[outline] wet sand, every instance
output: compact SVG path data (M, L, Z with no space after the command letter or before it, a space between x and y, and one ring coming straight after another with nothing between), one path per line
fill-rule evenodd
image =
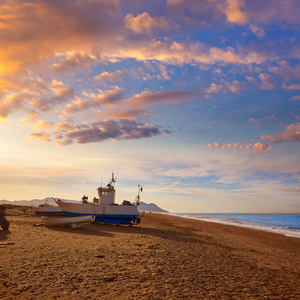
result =
M25 216L9 216L10 231L0 231L0 299L183 299L300 299L300 239L270 233L232 226L186 219L169 215L149 213L142 217L142 223L137 226L120 226L97 224L91 224L77 229L34 226L41 223L41 218Z

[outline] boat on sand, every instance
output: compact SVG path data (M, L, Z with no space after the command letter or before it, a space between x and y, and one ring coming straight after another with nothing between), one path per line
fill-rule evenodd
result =
M47 217L43 216L42 219L43 222L45 226L68 226L72 228L77 228L87 224L89 224L95 220L95 216L89 215L84 215L86 216L66 217L68 216L51 217Z
M128 201L124 201L121 205L115 203L115 195L116 191L114 187L115 181L113 173L112 178L106 187L100 187L97 189L99 198L94 198L93 203L89 203L86 196L82 197L82 202L76 201L68 201L64 200L56 199L56 202L60 207L65 215L69 217L89 215L95 215L95 222L100 222L104 223L125 225L136 224L140 223L140 219L138 211L140 196L138 194L135 205ZM139 187L139 194L141 190Z
M46 200L45 203L41 204L37 206L32 206L32 208L36 215L43 216L62 216L64 215L61 209L58 205L52 205L46 202L49 200Z

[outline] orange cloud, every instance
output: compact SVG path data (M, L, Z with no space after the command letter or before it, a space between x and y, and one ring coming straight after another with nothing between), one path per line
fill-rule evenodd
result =
M178 29L178 25L171 24L165 17L151 17L151 15L147 12L145 12L135 17L130 13L124 19L125 26L130 29L137 33L141 33L139 34L145 33L149 35L153 34L154 30L158 29L162 29L167 31L171 29L172 28Z
M226 85L228 89L229 90L233 93L239 93L242 89L244 85L245 84L238 81L234 80L236 81L234 81L231 83L226 83Z
M266 143L264 143L258 142L254 144L242 145L241 145L237 143L233 144L221 145L221 143L218 143L210 144L206 147L213 149L217 148L224 149L233 149L252 150L260 150L260 151L264 150L268 151L273 150L273 146Z
M284 141L295 142L300 142L300 123L295 123L297 124L292 124L286 127L286 131L278 134L276 135L269 135L261 136L262 141L263 140L267 140L270 142L276 143L280 143Z
M265 73L263 73L258 76L262 82L262 84L260 86L261 89L266 90L270 90L275 88L274 84L270 81L272 81L272 77L269 75Z
M249 17L247 13L246 12L242 12L241 9L245 7L245 4L243 0L227 0L226 3L227 5L225 9L225 14L227 18L227 22L228 21L232 23L235 23L239 25L244 25L248 23L249 19Z
M41 132L35 133L37 132L32 132L27 135L29 138L38 139L42 141L49 142L51 142L50 135L49 133L45 132Z
M72 51L79 49L84 52L94 47L95 40L99 41L109 35L115 26L107 26L107 23L114 24L113 20L117 17L118 5L118 1L102 1L100 5L94 5L92 12L89 5L83 1L75 1L66 0L64 1L47 2L38 1L34 2L20 1L15 1L11 5L0 4L0 18L2 21L0 24L0 44L6 46L0 50L0 66L1 74L8 75L12 75L23 70L29 65L40 62L45 59L54 58L56 53ZM94 31L98 27L98 34Z
M94 77L94 78L97 82L104 83L108 81L114 83L123 79L124 77L124 75L122 71L118 70L114 72L104 72Z
M266 35L266 34L263 28L261 27L259 27L255 25L250 25L249 27L252 32L260 39L263 39Z
M284 83L282 86L284 89L289 90L300 90L300 84L295 84L289 85L289 86Z

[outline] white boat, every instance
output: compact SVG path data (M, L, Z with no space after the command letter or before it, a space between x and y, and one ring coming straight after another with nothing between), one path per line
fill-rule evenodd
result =
M72 228L77 228L87 224L89 224L95 220L95 216L90 215L86 215L84 216L68 217L64 216L58 217L47 217L43 216L42 219L43 222L45 226L68 226Z
M59 206L55 205L51 205L46 202L49 200L46 200L44 204L41 204L37 206L32 206L32 208L34 211L36 215L43 216L62 216L64 215L61 208Z
M116 191L114 187L115 179L112 173L112 178L106 187L100 187L97 189L99 198L94 198L93 203L89 203L86 196L82 197L82 202L76 201L68 201L64 200L56 199L56 202L60 207L65 215L70 217L86 215L95 215L95 222L99 222L113 224L119 224L123 225L136 224L140 223L139 213L138 212L139 198L139 193L136 199L136 204L132 204L128 201L124 201L122 205L116 204L115 201L115 195ZM139 192L140 194L141 189L139 187Z

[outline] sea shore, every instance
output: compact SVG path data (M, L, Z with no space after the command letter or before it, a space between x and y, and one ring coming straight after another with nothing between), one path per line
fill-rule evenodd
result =
M139 226L118 226L93 223L77 229L41 226L41 217L17 216L7 216L10 223L10 231L0 231L0 299L157 299L300 299L300 239L244 228L177 217L165 214L146 213Z

